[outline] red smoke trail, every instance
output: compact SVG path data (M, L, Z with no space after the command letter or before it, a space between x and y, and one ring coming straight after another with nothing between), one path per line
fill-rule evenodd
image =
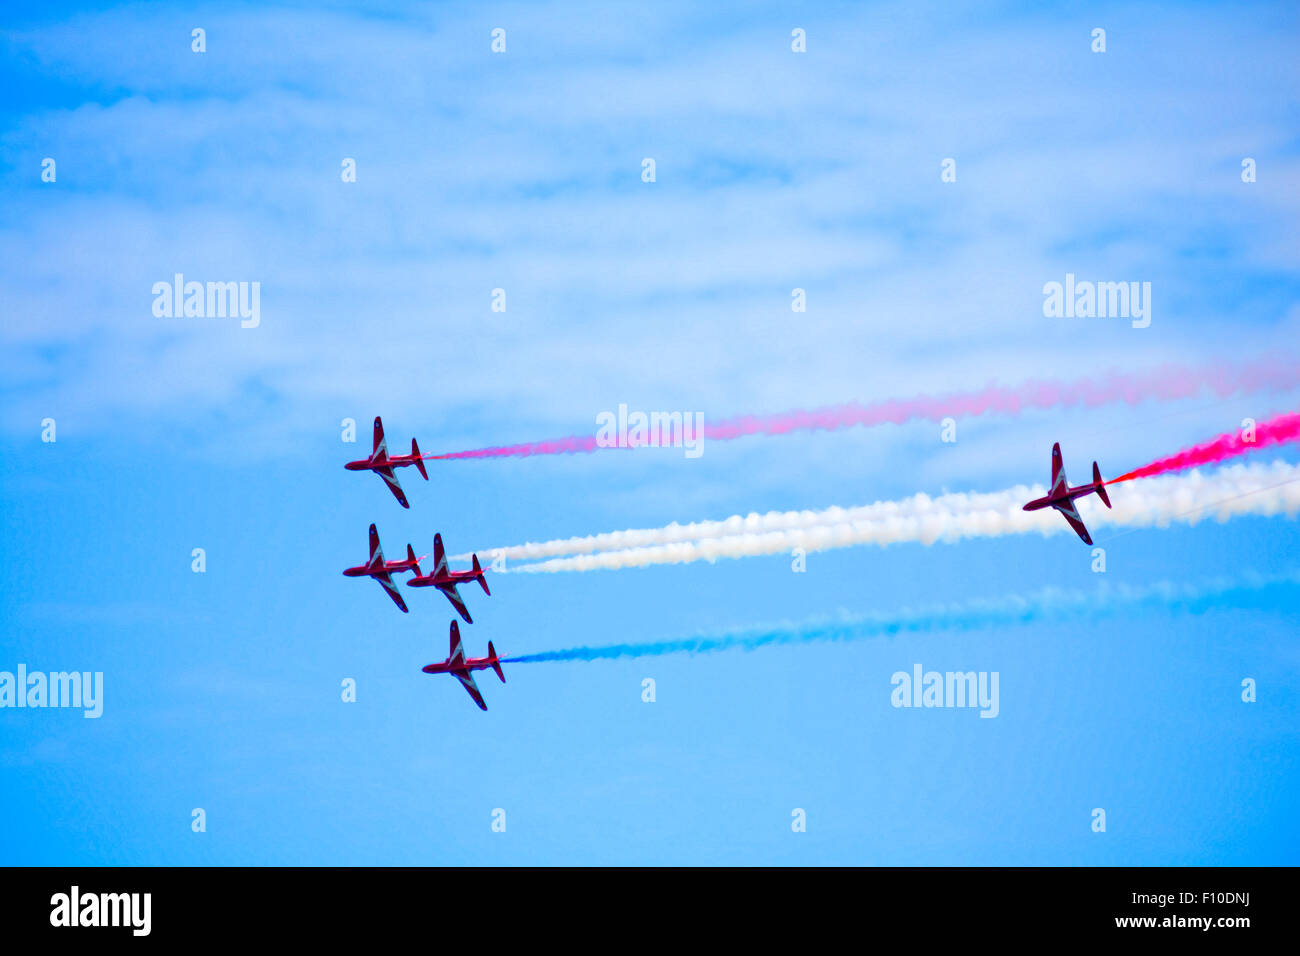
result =
M1133 404L1148 400L1176 400L1194 397L1207 388L1219 397L1269 390L1286 390L1300 385L1300 362L1267 360L1232 368L1168 366L1139 374L1112 373L1100 378L1063 383L1032 381L1014 387L989 386L981 391L869 403L850 403L762 416L741 416L704 425L704 440L729 440L752 435L776 435L799 431L827 430L920 420L939 421L946 417L991 414L1016 414L1025 409L1073 406L1093 407L1118 401ZM431 459L469 459L595 452L600 446L595 435L577 436L425 456Z
M1219 462L1264 447L1300 440L1300 413L1287 413L1257 425L1251 442L1241 432L1225 433L1212 440L1160 459L1105 483L1111 484Z

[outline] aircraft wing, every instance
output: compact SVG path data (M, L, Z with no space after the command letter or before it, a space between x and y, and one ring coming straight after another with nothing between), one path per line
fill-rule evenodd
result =
M487 708L471 672L453 672L479 708L486 712Z
M434 565L434 573L436 574L447 570L447 561L443 544L441 540L440 533L436 533L434 540L434 551L433 555Z
M450 622L449 635L449 644L450 648L449 655L447 659L448 663L457 663L463 660L463 646L461 640L457 623L454 620Z
M382 586L402 612L409 613L408 609L397 587L392 580L391 574L386 572L381 575L377 574L373 576Z
M409 509L409 504L402 490L394 471L392 467L382 467L375 470L384 480L402 507Z
M1052 457L1051 480L1050 491L1055 493L1064 480L1062 456L1059 443L1053 445Z
M1072 500L1063 505L1055 505L1056 509L1062 514L1084 543L1089 545L1093 543L1086 527L1080 517Z
M440 585L439 588L448 599L453 606L467 623L472 623L472 619L464 602L459 593L455 584L444 586Z

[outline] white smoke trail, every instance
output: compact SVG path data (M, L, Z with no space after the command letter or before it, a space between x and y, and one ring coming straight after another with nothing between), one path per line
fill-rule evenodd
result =
M995 506L992 500L1008 493L1025 495L1022 501L1047 493L1041 485L1018 487L1002 493L947 495L935 500L923 494L896 501L884 501L869 505L845 508L831 507L826 509L734 515L727 519L696 522L683 525L675 522L661 528L633 529L490 549L480 552L509 560L533 560L552 557L631 549L777 531L792 531L826 525L917 516L932 512L937 503L964 499L974 508ZM455 560L469 560L471 553L453 556Z
M856 508L777 513L653 529L641 529L493 551L527 557L530 549L573 547L572 542L643 542L507 568L511 572L545 573L613 569L774 554L800 548L807 552L866 544L931 543L1023 533L1072 534L1062 517L1048 510L1028 514L1021 509L1026 500L1046 494L1043 486L1019 486L999 492L950 494L932 497L923 494ZM1090 528L1167 526L1175 522L1193 524L1208 516L1223 522L1240 515L1295 515L1300 509L1300 466L1277 461L1271 464L1236 465L1212 471L1154 477L1111 488L1114 510L1107 510L1093 497L1079 500L1080 514Z

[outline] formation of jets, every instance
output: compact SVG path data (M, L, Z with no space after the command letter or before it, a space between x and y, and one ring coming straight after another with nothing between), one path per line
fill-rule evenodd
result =
M472 568L460 571L449 570L440 534L435 534L434 547L434 568L428 575L422 574L419 563L428 555L417 557L411 545L407 544L407 558L395 561L385 561L376 525L371 524L369 530L369 558L366 564L344 569L343 574L350 577L369 577L379 582L402 612L409 611L393 579L394 574L410 571L414 574L406 582L409 587L437 587L467 623L472 623L470 613L456 586L462 582L475 581L490 595L484 572L476 555L472 555Z
M408 614L408 608L394 580L394 574L411 572L406 586L414 588L432 587L441 591L466 623L472 623L470 612L458 590L458 583L477 582L490 595L484 571L474 553L470 569L450 570L440 533L434 535L433 568L428 574L422 573L420 562L425 556L418 557L408 542L404 559L389 561L384 558L376 525L369 526L369 559L365 564L345 569L343 574L350 577L368 577L378 582L401 611ZM1022 507L1029 512L1050 508L1060 512L1085 545L1094 543L1076 508L1076 499L1095 493L1109 509L1111 505L1097 462L1093 462L1093 481L1083 485L1070 487L1064 471L1060 446L1057 442L1052 448L1051 485L1047 495L1027 503ZM347 463L345 467L352 471L371 471L379 475L403 508L411 507L394 472L397 468L415 466L427 482L428 476L417 442L412 438L410 455L389 456L381 418L375 417L372 452L368 458ZM450 622L450 652L445 661L425 665L422 672L432 674L446 673L455 676L480 709L488 709L473 678L473 671L491 668L504 684L505 679L494 645L489 640L487 658L470 658L465 656L457 622Z
M1034 511L1050 507L1060 512L1086 545L1093 543L1074 503L1079 498L1095 492L1108 509L1112 507L1097 462L1093 461L1093 482L1075 487L1069 486L1064 471L1060 446L1057 442L1053 447L1051 483L1048 495L1028 502L1022 508L1026 511Z
M405 572L413 574L405 583L413 588L433 587L442 592L466 623L472 623L471 615L457 588L460 583L477 582L486 594L491 594L483 571L476 554L471 555L472 567L464 570L450 570L440 533L434 536L433 569L427 574L422 573L419 562L428 556L417 557L412 546L408 542L406 559L388 561L384 557L376 524L369 526L369 558L365 564L345 569L342 574L349 577L368 577L378 582L403 613L410 612L392 576ZM427 482L428 476L416 439L412 439L410 455L388 455L382 420L377 416L374 421L372 453L369 458L346 463L345 468L351 471L372 471L380 476L403 508L411 508L395 474L395 469L414 465ZM449 673L457 678L479 708L486 711L487 707L473 679L472 671L491 667L504 684L505 679L493 643L489 641L487 658L465 658L457 621L450 623L451 651L446 660L423 667L425 673Z

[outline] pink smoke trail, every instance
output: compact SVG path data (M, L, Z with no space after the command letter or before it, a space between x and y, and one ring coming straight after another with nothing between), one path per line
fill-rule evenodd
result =
M1143 373L1111 373L1106 376L1063 383L1031 381L1010 387L991 385L978 392L952 393L943 396L861 403L855 402L763 416L740 416L705 425L703 438L724 441L754 435L777 435L800 431L831 430L920 420L939 421L946 417L1003 414L1015 415L1025 409L1070 406L1094 407L1118 401L1133 404L1148 400L1175 400L1195 397L1207 388L1220 398L1266 390L1286 390L1300 385L1300 363L1271 359L1229 368L1221 366L1192 367L1168 365ZM424 456L431 459L472 459L593 452L602 447L593 434Z
M1240 432L1225 433L1212 440L1160 459L1105 483L1110 484L1216 463L1261 448L1300 440L1300 413L1286 413L1257 425L1251 442Z

